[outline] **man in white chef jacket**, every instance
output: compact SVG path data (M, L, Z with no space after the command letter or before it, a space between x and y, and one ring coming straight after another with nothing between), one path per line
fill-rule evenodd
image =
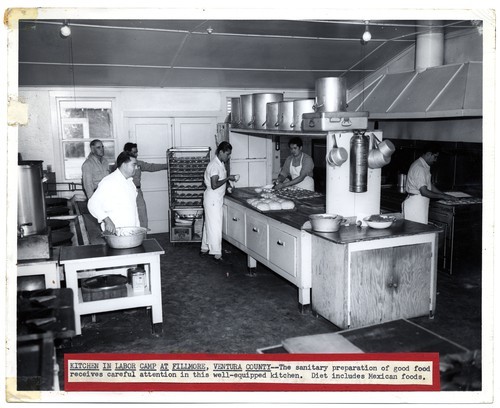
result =
M226 192L226 185L227 181L237 181L234 175L227 176L227 172L224 164L230 159L232 148L230 143L223 141L218 146L214 157L210 162L207 167L204 174L204 182L206 186L203 199L204 215L205 216L202 237L201 251L199 255L212 255L214 260L219 263L227 263L222 257L222 235L223 213L223 199Z
M102 230L107 231L114 234L119 227L135 227L140 226L136 201L137 190L132 178L136 170L137 164L137 160L130 152L122 152L117 158L116 164L117 168L114 172L103 178L99 184L96 190L88 202L88 207L89 211L99 222Z
M406 192L409 194L402 204L402 208L404 219L421 223L428 224L428 216L430 199L437 199L456 200L454 196L444 193L435 186L432 182L430 168L437 160L439 155L439 149L433 145L429 145L424 147L424 152L410 167L407 177Z

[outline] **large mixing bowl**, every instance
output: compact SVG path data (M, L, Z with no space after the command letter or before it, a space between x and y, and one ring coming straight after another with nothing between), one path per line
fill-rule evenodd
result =
M147 232L147 228L139 227L120 227L116 229L116 233L112 234L108 232L104 232L102 235L106 242L111 248L118 249L124 249L133 248L141 245L145 237Z
M341 222L343 221L343 217L339 215L333 214L313 214L309 216L309 217L313 231L320 232L335 232L339 230Z

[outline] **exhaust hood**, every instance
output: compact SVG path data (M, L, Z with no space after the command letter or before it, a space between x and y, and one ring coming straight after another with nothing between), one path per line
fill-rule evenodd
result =
M409 72L389 73L379 77L366 89L348 101L349 110L356 111L369 111L369 119L397 119L463 117L473 117L482 116L482 62L469 62L443 65L444 59L444 33L442 21L436 20L429 20L423 22L427 27L416 36L415 51L415 69Z
M408 119L482 116L482 62L466 62L468 63L434 66L421 71L386 74L380 77L362 92L348 101L348 111L369 111L369 119Z

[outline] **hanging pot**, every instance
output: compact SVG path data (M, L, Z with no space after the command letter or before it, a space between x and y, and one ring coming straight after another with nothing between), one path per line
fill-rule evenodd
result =
M231 98L231 123L232 127L236 128L240 127L242 122L241 111L241 100L238 96L237 98Z
M334 133L333 138L333 144L332 148L326 157L326 160L329 165L333 167L335 166L339 167L347 160L348 156L347 150L344 147L338 148L335 135Z
M393 143L389 140L385 140L381 141L373 134L372 135L374 139L374 143L376 147L384 156L391 157L392 155L395 151L395 147Z
M258 129L267 129L267 104L274 102L279 102L283 100L283 93L253 93L252 106L254 123L253 128Z
M278 107L278 121L276 124L279 130L289 130L287 131L293 130L292 123L293 125L293 101L286 101L282 102L279 102Z
M291 126L294 130L298 131L303 130L302 123L302 115L305 113L314 113L314 107L315 99L301 99L293 101L293 122Z
M368 167L372 169L377 169L389 164L391 160L391 156L395 149L393 144L389 141L385 141L386 143L382 146L383 152L380 148L381 143L376 136L372 133L371 135L372 147L368 155ZM389 155L384 155L383 151L387 152Z
M241 113L241 128L253 128L254 121L253 114L253 94L240 95Z
M331 112L346 111L347 107L346 100L346 83L345 78L333 77L318 78L315 83L316 91L316 102L313 109L317 112Z

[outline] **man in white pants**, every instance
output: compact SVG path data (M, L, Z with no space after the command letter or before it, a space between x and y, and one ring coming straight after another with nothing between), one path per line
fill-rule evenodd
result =
M234 175L227 176L225 164L229 159L232 151L232 147L230 143L223 141L218 146L214 157L210 162L207 167L204 174L204 182L206 186L203 199L204 215L204 225L202 235L202 242L200 255L212 255L215 262L222 263L227 263L222 257L222 236L223 214L223 199L226 192L226 185L227 181L237 181Z
M402 204L402 207L404 219L421 223L428 224L428 216L430 199L437 199L456 200L454 196L444 193L440 190L432 183L431 178L430 166L436 162L439 155L439 149L430 145L424 147L424 152L410 167L407 177L406 192L409 194Z

